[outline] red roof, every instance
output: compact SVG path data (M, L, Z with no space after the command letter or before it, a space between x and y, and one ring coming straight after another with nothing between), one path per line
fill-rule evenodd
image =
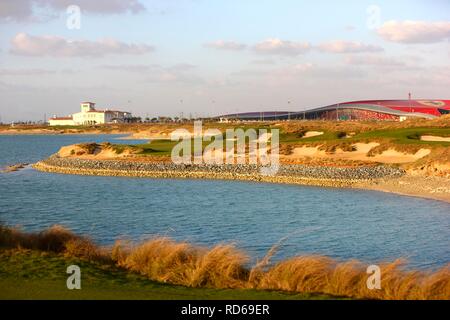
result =
M437 116L441 115L439 109L446 110L450 110L450 100L430 99L418 99L416 100L374 100L356 101L343 103L340 105L351 104L367 104L378 105L392 109L407 112L415 112L429 114Z

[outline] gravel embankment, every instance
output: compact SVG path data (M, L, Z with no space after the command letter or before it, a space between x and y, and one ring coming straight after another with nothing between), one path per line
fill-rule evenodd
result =
M206 164L196 165L181 165L170 163L153 163L118 160L91 160L72 158L62 158L55 155L34 165L36 169L43 171L70 174L114 176L169 178L189 178L222 179L243 180L314 185L343 187L350 186L355 183L383 178L397 178L402 176L406 173L401 169L394 167L381 165L350 168L296 165L282 165L276 174L271 176L261 175L259 166L253 165L210 165Z

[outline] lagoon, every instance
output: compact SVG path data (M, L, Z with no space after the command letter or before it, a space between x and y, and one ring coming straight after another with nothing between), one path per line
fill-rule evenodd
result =
M262 258L271 246L284 239L274 259L281 259L300 254L323 254L339 259L360 259L370 264L402 257L409 259L409 266L420 268L437 268L450 262L450 204L437 201L362 190L322 188L293 185L284 185L231 181L125 178L63 175L38 172L29 167L20 171L0 175L0 220L8 225L19 225L28 231L40 230L54 224L64 225L78 233L89 235L98 243L107 245L119 238L140 240L156 235L162 235L203 245L212 245L222 242L233 242L246 251L255 259ZM118 135L26 135L8 136L0 136L0 167L21 162L32 163L47 157L64 145L85 142L137 143L141 141L120 140Z

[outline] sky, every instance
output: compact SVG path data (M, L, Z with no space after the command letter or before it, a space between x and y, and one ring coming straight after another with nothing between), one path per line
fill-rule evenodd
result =
M39 120L55 115L64 116L77 112L81 101L94 101L99 109L120 109L144 117L169 116L209 116L237 112L279 110L297 111L344 101L368 99L407 99L409 91L417 99L450 99L450 0L344 0L340 1L262 0L0 0L0 122Z

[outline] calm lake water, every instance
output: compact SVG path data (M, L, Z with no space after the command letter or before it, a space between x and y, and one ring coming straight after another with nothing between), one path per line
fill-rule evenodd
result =
M410 266L422 268L435 268L450 262L450 205L442 202L368 191L226 181L171 180L142 179L106 177L76 176L42 173L29 168L22 171L0 175L0 220L9 225L20 225L26 230L39 230L57 223L66 226L78 233L90 235L97 243L110 244L117 238L145 239L154 235L166 235L178 240L185 240L200 244L212 245L221 242L234 242L249 253L254 259L262 257L272 245L288 235L274 259L279 259L307 253L323 254L340 259L356 258L371 263L403 257L409 258ZM0 136L0 167L21 162L35 162L56 152L61 146L80 142L103 141L134 143L139 141L116 140L117 136L96 135L66 136Z

